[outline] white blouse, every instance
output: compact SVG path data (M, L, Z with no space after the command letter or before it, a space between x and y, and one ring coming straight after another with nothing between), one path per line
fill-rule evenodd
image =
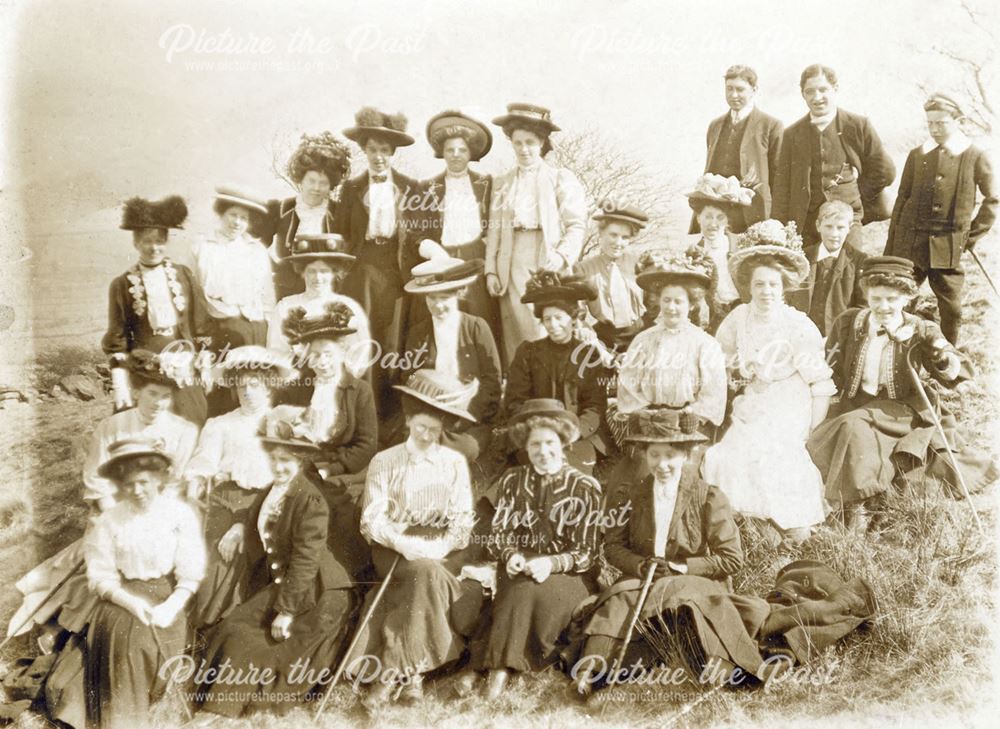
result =
M395 190L391 172L387 172L385 182L370 182L367 195L369 206L369 218L366 236L368 239L381 238L389 238L395 233L396 224Z
M731 247L731 241L728 235L723 235L710 242L707 238L701 237L701 246L714 263L717 275L717 281L716 296L717 300L723 303L728 303L741 298L729 270L728 263Z
M662 558L665 556L666 546L669 534L669 530L676 504L681 474L679 470L670 481L661 482L654 479L653 488L654 520L654 556Z
M274 307L274 293L271 264L266 248L257 239L246 237L227 239L219 233L195 242L192 247L193 267L205 294L209 314L215 318L224 318L242 316L251 321L263 321Z
M474 194L470 176L467 172L460 176L445 175L445 191L442 216L443 222L441 244L447 247L459 246L474 241L479 238L482 232L479 204Z
M89 585L98 595L105 596L121 585L123 580L153 580L173 573L177 587L195 593L204 576L206 567L206 549L199 518L191 506L169 493L160 493L143 512L128 501L123 501L99 515L85 538L83 548Z
M540 227L539 204L538 175L541 163L529 167L523 167L519 166L515 178L513 198L514 226L530 229L536 229Z
M443 321L435 317L431 318L432 326L435 340L436 354L435 369L459 378L458 347L458 334L461 320L460 312L456 311Z
M315 206L309 206L300 196L296 198L295 211L299 221L295 234L308 235L312 235L321 234L326 232L324 222L329 208L326 200Z
M270 460L266 452L261 446L258 434L260 425L266 415L266 409L255 414L239 409L209 419L205 424L195 451L185 470L185 477L212 478L220 474L225 474L242 489L258 490L267 486L273 478Z
M178 323L177 311L174 305L173 294L170 289L166 274L166 269L164 265L149 267L140 264L139 269L146 296L147 306L147 316L150 326L155 333L172 334Z

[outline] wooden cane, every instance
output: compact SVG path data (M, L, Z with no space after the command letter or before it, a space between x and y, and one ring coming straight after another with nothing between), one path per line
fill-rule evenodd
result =
M73 577L80 571L84 564L84 560L80 559L66 576L55 585L36 607L7 638L0 642L0 649L6 646L13 638L17 637L26 626L30 623L45 604L49 602L62 587Z
M625 659L627 649L643 608L649 592L656 572L657 564L653 562L649 567L648 572L643 583L641 591L636 605L628 626L623 643L616 659L613 665L613 669L610 675L615 677L615 681Z
M315 715L317 719L323 711L335 686L346 669L347 663L362 634L384 594L390 582L401 556L397 554L379 589L356 631L332 679L323 696Z
M924 388L917 371L912 362L912 354L916 351L916 347L912 347L908 353L906 359L909 372L917 390L934 423L935 427L943 442L951 464L954 470L964 497L969 505L972 515L981 536L985 538L986 534L984 527L974 506L971 501L971 496L966 484L955 455L952 449L940 419Z
M973 248L968 248L969 252L980 269L987 281L987 282L993 291L994 295L1000 298L1000 294L992 278L987 271L984 265L978 255Z

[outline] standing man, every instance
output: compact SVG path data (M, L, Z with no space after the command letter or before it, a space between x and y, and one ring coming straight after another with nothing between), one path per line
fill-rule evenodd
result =
M881 192L893 182L896 170L871 122L865 117L837 108L838 85L835 70L815 63L807 67L800 76L800 90L810 112L785 130L773 187L773 217L785 223L794 222L806 245L817 243L820 239L816 223L819 207L828 200L842 200L854 209L854 222L846 242L861 248L861 225L890 217L880 201Z
M984 151L972 145L960 128L960 121L964 116L957 103L945 96L940 94L930 97L924 107L930 139L921 146L911 150L905 163L897 199L892 214L885 254L907 258L914 262L917 286L926 279L937 298L942 332L953 345L957 343L961 321L961 294L965 276L961 263L962 251L973 248L977 241L989 232L996 218L998 201L990 161ZM977 190L984 197L974 218Z
M771 217L772 194L771 188L773 172L777 166L784 127L780 121L756 108L755 103L758 79L756 72L748 66L734 64L725 73L725 91L729 112L710 122L707 134L707 155L705 172L738 179L755 193L751 207L739 211L729 222L731 232L742 233L749 225ZM698 233L693 220L689 233Z

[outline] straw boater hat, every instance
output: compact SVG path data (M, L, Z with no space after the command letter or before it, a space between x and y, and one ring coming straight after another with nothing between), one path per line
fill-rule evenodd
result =
M120 228L126 230L139 230L151 228L168 229L181 229L188 213L186 203L182 197L174 195L155 202L138 197L133 197L124 203L122 220Z
M707 288L711 286L715 274L714 265L708 257L692 249L684 252L662 249L647 251L641 256L635 266L636 280L639 286L646 290L654 290L667 284L678 285L694 284Z
M304 265L318 260L354 262L357 258L349 252L349 244L342 236L334 233L320 233L318 234L299 234L295 236L291 255L287 257L287 261Z
M97 471L102 478L113 479L117 478L120 469L123 464L138 457L149 456L157 457L162 460L164 469L169 468L172 462L170 456L165 453L163 441L159 439L141 438L130 438L114 442L108 449L108 459L100 465Z
M591 281L585 277L575 274L567 274L546 270L539 270L532 273L526 285L525 293L521 298L521 303L541 305L560 303L576 303L593 300L597 297L597 290Z
M135 349L123 361L124 368L132 375L146 382L162 385L175 389L179 388L178 382L169 374L165 370L160 356L150 351L142 349Z
M228 207L231 205L236 205L254 211L265 214L268 212L266 199L251 190L234 185L219 185L215 189L215 199L217 203L221 203Z
M784 225L773 218L753 224L739 238L737 249L730 257L728 263L730 272L734 281L739 280L739 270L751 260L763 258L777 258L794 270L798 285L808 277L810 266L802 248L802 237L798 234L794 221Z
M630 413L628 419L628 434L625 441L637 443L668 443L672 444L704 442L709 439L697 430L698 418L678 410L666 408L649 408Z
M300 306L291 310L286 317L281 328L291 344L307 343L316 339L329 339L336 340L342 337L357 332L356 328L351 326L352 310L345 304L339 301L327 302L322 315L308 319L306 310Z
M577 415L567 409L562 401L554 398L537 398L527 400L508 420L508 428L523 422L533 417L540 417L551 418L570 426L571 436L568 442L573 442L580 437L579 429L580 425Z
M444 248L434 241L426 239L419 244L419 253L426 261L416 265L411 270L412 279L404 286L404 290L410 293L419 294L439 293L461 289L475 281L483 269L483 259L478 259L469 261L452 257Z
M257 345L247 345L234 348L228 351L223 361L212 370L214 379L221 380L226 378L238 371L246 371L265 374L280 380L289 380L295 373L288 356Z
M364 140L371 138L381 139L390 143L395 147L408 146L414 144L414 138L405 133L408 122L406 116L401 113L390 115L371 107L364 107L355 114L355 125L343 131L344 136L360 145L364 145Z
M319 445L301 436L294 434L294 424L280 417L265 417L258 434L261 444L266 447L273 447L282 446L302 455L317 452L321 449Z
M600 205L598 212L592 216L592 219L598 222L623 222L633 227L636 232L645 228L648 223L648 216L641 210L635 207L618 205L610 201L603 201Z
M697 215L705 206L710 205L719 208L729 216L735 209L750 206L755 193L752 189L742 186L739 180L735 176L725 177L710 173L701 176L696 182L694 190L685 194L688 199L689 205Z
M543 129L550 133L560 131L559 127L551 121L551 113L549 109L541 106L525 103L512 103L507 105L507 113L492 120L493 124L502 127L518 122L526 122L531 126Z
M431 369L422 369L414 372L404 385L394 385L393 387L404 395L415 399L446 415L458 417L476 423L476 419L468 410L469 404L478 391L479 384L477 379L466 384L451 375Z
M426 127L426 136L435 153L435 158L443 158L443 144L448 138L461 137L465 139L469 148L471 161L478 161L488 153L492 145L492 135L487 127L482 123L458 111L450 110L441 113L431 118Z

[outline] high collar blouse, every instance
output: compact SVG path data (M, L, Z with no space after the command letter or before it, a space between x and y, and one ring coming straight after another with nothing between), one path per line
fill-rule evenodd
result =
M452 247L461 245L474 241L480 237L482 231L479 204L475 196L469 173L458 175L445 174L445 190L442 215L442 245Z
M319 205L313 206L309 205L304 201L301 196L296 196L295 205L295 213L299 220L298 227L296 233L302 235L312 235L324 233L325 218L329 209L329 202L325 198Z
M223 474L243 489L258 490L267 486L273 479L270 460L261 445L258 434L261 423L267 413L266 408L254 413L240 408L233 411L208 419L199 438L197 447L185 471L185 475L190 477L211 478Z
M193 243L192 247L193 267L205 294L209 314L216 318L224 318L242 316L251 321L263 321L274 305L274 292L271 264L266 248L256 239L243 236L228 238L218 232Z

